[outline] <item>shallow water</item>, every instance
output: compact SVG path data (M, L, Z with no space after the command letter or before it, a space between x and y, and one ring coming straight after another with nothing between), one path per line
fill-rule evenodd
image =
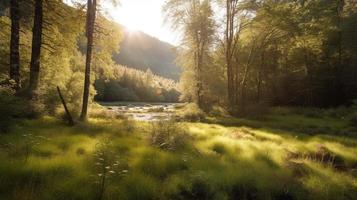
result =
M180 103L156 103L134 102L109 102L111 103L103 102L99 103L104 106L109 110L114 111L112 112L117 112L134 120L143 121L151 121L168 120L172 119L175 114L176 107L180 105Z

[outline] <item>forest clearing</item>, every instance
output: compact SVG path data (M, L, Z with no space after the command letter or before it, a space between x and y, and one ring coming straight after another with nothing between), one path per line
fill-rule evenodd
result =
M354 199L356 195L357 179L357 147L356 130L345 117L339 116L345 111L326 111L321 117L321 110L295 110L284 108L276 108L263 119L208 118L206 122L197 123L187 122L176 123L167 121L157 123L116 119L110 114L106 117L102 112L85 123L71 127L52 117L44 117L40 119L22 121L11 133L1 136L1 163L0 167L1 177L0 188L1 199L95 199L103 191L103 199Z
M357 200L357 0L0 0L0 200Z

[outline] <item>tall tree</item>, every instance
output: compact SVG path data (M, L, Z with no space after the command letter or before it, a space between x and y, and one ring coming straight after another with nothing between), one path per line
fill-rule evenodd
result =
M80 115L81 120L85 120L87 117L88 108L89 96L90 84L91 64L92 57L93 37L94 29L96 14L97 1L95 0L88 0L87 3L87 12L86 27L87 47L86 57L85 74L84 88L83 97L82 109L81 116Z
M237 48L237 31L239 31L238 27L236 24L237 21L236 16L237 16L238 0L226 0L226 17L225 40L225 54L227 73L227 86L228 102L231 109L234 105L236 101L237 96L235 93L235 85L233 69L233 55L234 55Z
M29 96L31 99L35 98L36 94L35 93L38 87L39 80L40 66L41 51L42 41L43 18L43 0L35 0L35 4L34 23L33 27L32 46L31 58L30 69L30 75L29 92Z
M210 56L210 52L213 40L214 28L213 12L211 6L210 1L206 0L187 0L183 1L179 0L168 0L164 6L164 11L168 20L170 21L174 29L182 32L184 36L182 39L181 52L183 59L181 59L184 70L182 80L191 82L190 83L192 91L184 91L184 93L190 93L188 99L195 102L200 108L204 108L205 79L204 73L205 74L209 66Z
M19 1L17 0L11 0L10 10L11 20L11 30L10 51L10 64L9 77L15 81L15 89L17 90L21 87L20 76L20 60L19 47L19 43L20 37L19 39L20 27L20 13Z

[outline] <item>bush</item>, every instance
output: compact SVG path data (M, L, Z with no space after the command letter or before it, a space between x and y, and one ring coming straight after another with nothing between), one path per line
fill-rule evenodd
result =
M227 149L225 145L221 143L214 143L212 147L212 150L218 154L222 155L226 153L227 153Z
M350 108L343 106L341 106L341 107L329 109L325 111L326 115L333 118L344 118L350 114L351 112Z
M132 175L128 176L123 179L122 184L120 188L120 191L122 191L119 196L119 199L129 200L133 199L142 200L152 200L159 199L158 194L159 189L158 184L155 180L155 179L151 178L151 177L136 173Z
M146 152L141 156L139 161L134 168L136 169L140 169L144 174L157 178L161 180L164 180L174 174L188 169L188 163L183 160L180 156L178 156L168 153L156 150L154 151L148 151Z
M205 119L205 113L199 108L197 104L191 103L183 107L183 108L178 114L179 119L181 119L187 121L193 122L197 121L201 121Z
M356 127L357 127L357 111L353 113L349 116L350 125Z
M210 115L215 116L228 117L229 115L228 111L222 107L217 105L213 106L209 113Z
M9 86L0 86L0 132L5 132L15 123L15 119L17 118L26 117L34 117L35 115L32 108L31 104L29 104L19 97L15 96L15 92L12 88L11 90L11 85L7 85Z
M205 200L216 199L217 192L212 186L210 182L204 176L204 174L195 174L190 177L190 182L181 184L179 184L176 193L170 195L172 199L178 199L197 200Z
M163 121L159 122L156 122L152 123L152 127L151 131L150 140L151 145L152 145L161 149L168 150L175 150L179 149L183 147L187 144L189 135L188 137L187 131L183 128L177 123L170 121Z
M323 116L323 110L316 108L298 108L294 109L296 114L306 116L304 117L314 118L318 118Z
M242 109L241 110L238 114L239 115L243 115L241 116L257 119L261 119L265 117L263 116L270 114L271 112L270 108L265 104L263 103L256 103L258 104L253 104L247 105Z

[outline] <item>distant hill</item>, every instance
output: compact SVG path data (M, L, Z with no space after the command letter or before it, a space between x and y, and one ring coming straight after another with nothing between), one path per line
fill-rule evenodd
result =
M178 81L180 74L180 68L174 63L176 56L174 52L174 46L142 32L131 32L124 28L123 27L124 38L120 46L120 54L113 54L113 60L118 64L125 65L129 67L134 68L141 70L151 69L153 73L164 77L173 79Z
M178 81L179 79L181 70L175 63L176 56L174 52L174 46L168 43L161 41L158 39L140 31L136 32L131 32L124 27L122 27L123 32L124 36L123 40L120 45L120 54L113 54L113 60L118 64L145 71L150 68L153 73L161 76L165 78L169 78ZM5 14L5 10L9 7L9 1L0 1L0 16L3 16ZM80 43L79 48L83 54L85 52L85 44Z

